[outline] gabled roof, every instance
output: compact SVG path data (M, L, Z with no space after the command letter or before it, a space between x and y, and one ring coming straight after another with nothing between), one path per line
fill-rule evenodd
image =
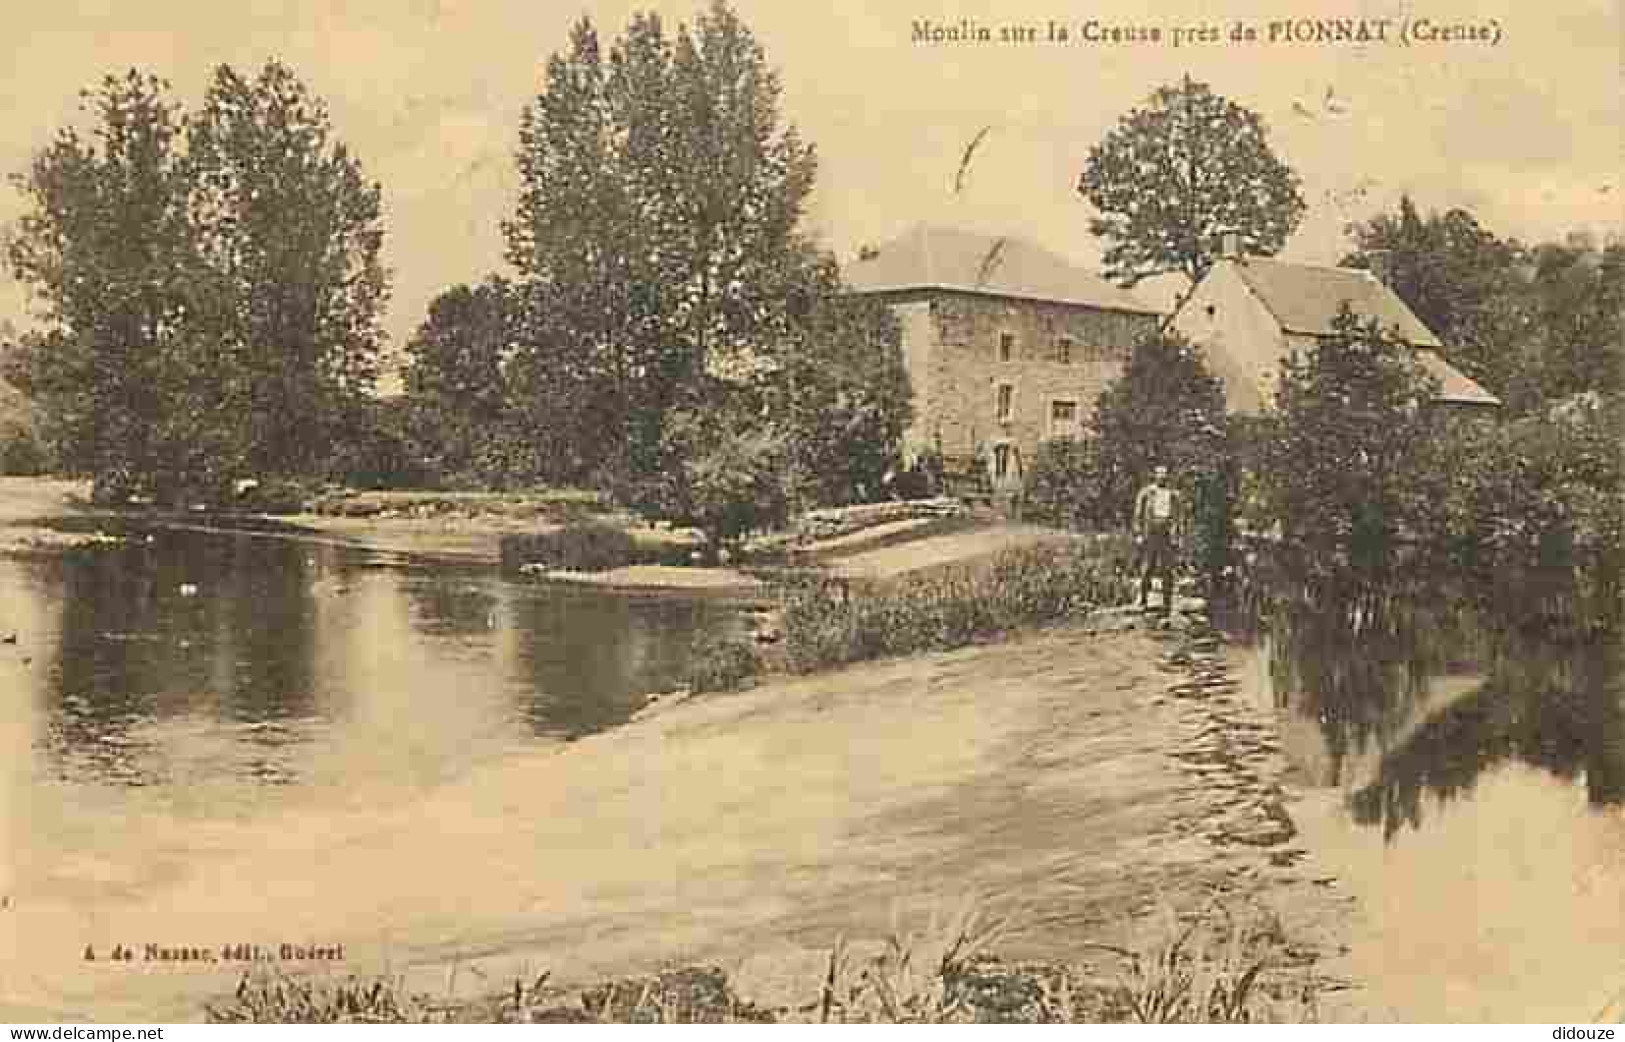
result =
M1497 406L1500 400L1454 367L1437 352L1444 344L1391 289L1366 270L1290 263L1269 259L1249 257L1226 261L1281 326L1288 333L1316 336L1334 335L1334 321L1344 302L1362 319L1375 318L1383 328L1392 329L1417 350L1418 362L1441 384L1437 401L1463 404Z
M1444 345L1393 291L1368 272L1356 269L1297 264L1250 257L1232 262L1238 274L1287 332L1321 336L1334 334L1333 322L1344 302L1361 318L1376 318L1383 328L1396 328L1403 339L1417 348L1438 348Z
M936 226L918 225L895 240L842 266L842 278L853 293L876 293L936 289L1092 307L1154 315L1161 313L1138 300L1132 294L1034 244L1010 237L991 236Z

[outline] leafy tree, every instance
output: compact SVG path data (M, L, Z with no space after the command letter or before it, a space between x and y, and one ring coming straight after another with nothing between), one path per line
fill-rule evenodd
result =
M407 363L404 375L407 403L417 442L441 475L478 474L488 480L503 481L513 476L502 466L499 442L512 435L507 386L503 370L513 342L509 285L505 280L494 277L475 287L460 285L444 291L430 303L428 315L406 347Z
M252 80L223 65L217 69L201 110L189 121L187 167L194 230L208 268L209 316L225 376L219 388L237 420L244 464L256 471L305 474L319 471L333 439L344 431L346 411L361 408L375 383L382 335L379 323L389 284L380 257L383 235L379 187L365 179L360 164L333 132L327 110L286 66L272 60Z
M1521 268L1523 250L1514 242L1502 240L1483 228L1471 214L1461 208L1421 217L1409 196L1401 198L1397 214L1381 214L1353 229L1358 249L1342 261L1347 266L1372 268L1377 251L1384 251L1389 284L1445 345L1443 353L1456 367L1497 395L1505 396L1517 378L1523 349L1532 326Z
M1098 400L1091 425L1099 445L1098 495L1109 512L1101 521L1125 525L1130 519L1135 493L1159 463L1168 466L1172 477L1192 494L1224 453L1226 419L1222 381L1208 371L1197 348L1179 334L1169 331L1146 336L1136 344L1122 374L1105 388Z
M1091 231L1109 242L1104 258L1107 275L1128 285L1153 275L1179 271L1195 284L1211 265L1225 233L1236 233L1243 248L1254 255L1274 255L1298 224L1305 210L1297 176L1270 150L1262 117L1187 77L1177 84L1159 88L1144 106L1131 111L1089 154L1077 188L1100 215L1091 221Z
M781 419L787 434L790 490L796 505L839 505L870 500L881 491L886 474L898 466L897 450L912 414L912 392L901 351L901 329L891 309L871 298L841 295L835 263L828 257L809 256L805 285L790 306L795 318L793 333L779 341L763 395L764 409Z
M323 470L333 441L353 428L346 413L361 407L375 375L386 277L377 257L382 236L377 187L363 183L356 161L332 138L325 112L285 67L272 63L251 83L222 66L201 112L187 120L161 80L135 72L106 79L83 99L93 130L64 129L15 182L29 204L7 251L13 270L41 299L44 327L13 356L7 368L41 408L46 435L64 468L93 475L100 493L114 495L145 489L167 499L219 493L229 478L244 471L308 474Z
M521 347L514 363L515 386L538 441L547 434L565 457L557 460L555 477L575 479L628 454L629 425L640 410L641 390L650 383L649 339L625 336L638 323L633 302L661 285L641 263L648 255L627 196L604 56L591 21L584 19L573 28L569 53L548 60L543 91L523 112L517 158L521 192L515 214L503 224L509 262L518 273L516 319ZM648 90L655 98L666 94L659 81L669 64L663 30L653 17L635 20L625 47L632 61L653 50L654 58L635 62L637 73L657 80Z
M118 495L171 470L173 457L165 443L170 412L164 394L195 361L196 342L188 326L199 270L188 213L180 115L163 81L131 71L82 94L81 108L95 123L89 136L67 127L36 157L28 171L12 179L29 204L9 244L8 259L18 279L31 287L40 303L43 328L12 356L10 376L38 403L47 419L45 433L66 469L95 476L99 494Z
M1625 256L1625 244L1615 242L1599 250L1582 236L1561 244L1547 244L1533 249L1529 289L1532 324L1523 373L1522 404L1554 403L1589 391L1617 395L1625 390Z
M549 60L543 91L525 111L519 139L519 208L505 226L509 260L518 273L522 336L515 377L529 390L534 429L563 431L558 448L562 466L580 476L603 470L622 488L679 464L669 454L688 441L663 436L668 414L701 408L713 361L770 347L794 333L790 302L808 271L798 227L813 183L813 151L778 117L779 83L749 31L720 1L673 39L655 15L638 15L605 59L590 21L577 24L568 53Z
M1186 506L1184 554L1213 587L1231 560L1234 504L1239 480L1237 435L1226 413L1222 381L1208 371L1197 348L1171 330L1144 337L1136 345L1122 375L1102 392L1092 421L1098 468L1093 495L1109 512L1101 519L1111 524L1128 523L1135 493L1159 463L1167 466Z
M749 397L726 387L715 387L708 408L674 410L663 429L665 454L676 464L639 484L643 503L667 517L699 527L706 535L706 551L712 560L748 531L781 525L789 513L785 479L787 438L785 428L749 412Z
M1179 334L1167 331L1144 336L1136 345L1122 374L1102 391L1084 437L1046 443L1028 474L1027 495L1042 519L1104 531L1129 524L1135 496L1158 464L1166 465L1184 503L1185 550L1190 562L1213 584L1230 562L1236 497L1239 493L1241 438L1238 422L1226 416L1222 382L1208 371L1198 350Z
M1502 398L1509 412L1520 416L1584 391L1618 392L1625 377L1621 316L1625 314L1625 245L1614 243L1600 249L1584 235L1531 247L1496 237L1463 209L1421 216L1410 198L1403 198L1396 214L1381 214L1353 229L1359 249L1344 259L1344 264L1371 267L1377 251L1384 251L1392 287L1444 343L1444 354L1454 365Z
M1279 524L1294 585L1326 594L1333 590L1352 607L1358 589L1381 590L1399 567L1401 535L1416 533L1427 518L1426 483L1439 415L1428 405L1437 394L1437 383L1422 370L1411 349L1372 320L1364 323L1345 306L1334 322L1335 336L1319 338L1306 354L1295 353L1284 363L1257 477L1266 519Z

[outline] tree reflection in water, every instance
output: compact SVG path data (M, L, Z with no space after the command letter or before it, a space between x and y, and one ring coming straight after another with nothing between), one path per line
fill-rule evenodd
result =
M1568 780L1583 780L1592 805L1625 804L1625 682L1622 678L1618 574L1596 581L1597 573L1561 566L1496 576L1480 583L1430 582L1420 572L1360 585L1290 582L1277 572L1266 614L1270 637L1270 666L1279 706L1318 724L1332 766L1328 783L1358 785L1349 800L1357 822L1381 826L1390 839L1404 826L1420 827L1424 793L1444 802L1469 793L1482 775L1507 761L1525 763ZM1429 705L1444 677L1484 678L1462 697ZM1352 755L1375 753L1376 769L1359 779L1346 776Z

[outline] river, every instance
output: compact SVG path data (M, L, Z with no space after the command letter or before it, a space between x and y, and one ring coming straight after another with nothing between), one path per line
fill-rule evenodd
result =
M113 962L115 947L257 944L346 945L344 971L373 972L406 963L434 967L615 927L599 947L624 960L648 945L648 928L696 936L794 917L800 895L833 888L837 869L885 880L917 860L888 826L865 861L854 824L887 803L853 780L868 777L894 800L926 797L963 775L1043 793L1058 780L1025 759L996 771L901 771L899 755L953 759L1003 733L994 715L1021 709L1023 685L961 691L953 728L901 706L895 690L863 695L859 728L829 716L818 689L769 737L691 723L706 737L668 755L658 730L623 729L594 757L557 756L575 739L614 729L680 670L692 638L731 610L717 603L588 593L504 580L493 571L344 548L277 532L219 533L136 526L118 542L0 559L0 640L0 715L0 1017L54 1021L195 1019L200 997L229 990L240 968ZM1387 640L1306 618L1252 650L1255 695L1275 708L1300 783L1291 810L1313 862L1355 901L1345 974L1362 985L1356 1004L1376 1019L1585 1021L1625 985L1625 711L1615 649L1528 626L1513 646L1473 631L1463 612L1440 600L1401 618ZM997 867L1021 854L976 843L966 863ZM1089 833L1089 817L1070 811L1050 824ZM1066 839L1067 856L1088 860L1092 847ZM467 976L458 994L498 985ZM859 755L885 733L887 752Z
M1412 1021L1585 1022L1625 995L1625 689L1616 637L1570 631L1562 595L1543 601L1536 581L1515 600L1472 609L1442 592L1402 608L1387 633L1381 625L1352 627L1334 614L1300 612L1258 650L1259 697L1276 705L1288 752L1308 795L1292 809L1306 846L1333 873L1358 908L1346 970L1363 988L1360 1004L1376 1019Z
M111 925L207 864L226 865L303 846L320 857L320 835L352 835L367 822L419 805L427 794L505 756L531 756L620 723L680 676L693 636L728 612L724 605L663 597L615 596L505 580L491 569L433 563L297 539L275 531L226 533L134 526L116 542L0 559L0 761L0 889L11 921L0 995L44 1013L55 1008L53 981L85 971L62 961L88 947L104 961L112 944L218 940L195 924L146 922L141 936L120 935Z

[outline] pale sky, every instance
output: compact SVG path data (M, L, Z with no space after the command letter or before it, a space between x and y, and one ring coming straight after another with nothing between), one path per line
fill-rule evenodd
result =
M1509 0L1351 0L1341 5L1256 1L1127 3L1122 0L921 0L815 3L738 0L737 7L782 75L784 112L818 148L822 165L810 225L842 258L925 220L1027 238L1093 268L1100 250L1088 233L1089 209L1073 190L1086 153L1124 113L1158 86L1187 73L1264 115L1275 151L1300 174L1310 213L1283 255L1310 262L1334 262L1344 249L1343 224L1391 208L1408 191L1424 210L1465 206L1498 234L1536 241L1582 228L1605 235L1621 227L1621 18L1618 0L1555 0L1537 5ZM172 0L60 0L10 5L5 24L11 53L1 66L0 170L20 172L63 122L76 119L76 93L109 72L137 66L168 78L187 107L198 105L211 68L222 61L248 71L280 57L330 106L335 127L384 190L394 294L386 324L398 347L439 290L502 268L500 222L512 206L518 121L547 57L565 46L570 23L587 12L607 43L637 9L657 8L673 26L702 10L699 0L589 3L550 0L271 0L234 4ZM1387 44L1169 45L1173 27L1212 22L1224 35L1238 19L1267 32L1269 21L1304 17L1389 19ZM1049 20L1075 28L1090 18L1114 26L1158 26L1162 44L915 44L913 22L1032 25L1043 39ZM1414 21L1499 26L1501 43L1400 43L1399 25ZM952 183L964 146L983 126L992 126L958 195ZM0 285L0 318L22 318L26 297L7 271ZM22 200L0 186L0 223L16 218Z

